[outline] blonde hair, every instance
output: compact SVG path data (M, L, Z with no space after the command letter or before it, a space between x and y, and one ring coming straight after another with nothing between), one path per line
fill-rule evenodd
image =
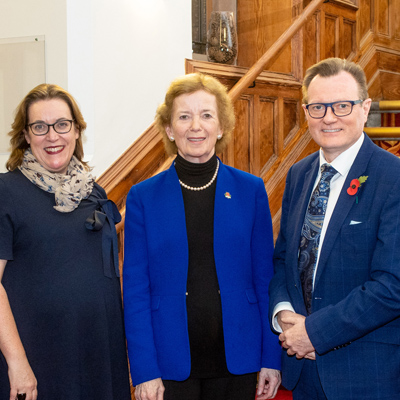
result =
M28 122L28 115L29 107L34 103L43 100L60 99L66 102L70 109L75 125L79 132L79 136L76 142L74 154L87 170L91 170L87 163L83 161L84 154L83 149L82 136L83 132L86 128L86 123L76 102L72 95L62 88L53 84L40 84L29 92L17 107L14 120L12 124L12 130L7 134L10 136L11 152L10 156L6 164L7 170L12 171L22 164L25 150L30 147L25 137L25 132Z
M223 136L216 144L216 153L222 152L230 140L235 124L235 119L234 108L226 87L215 78L210 76L199 73L193 73L175 79L170 85L166 94L164 103L157 108L155 119L156 126L162 135L165 148L169 155L176 154L178 150L175 142L170 142L165 128L171 124L174 101L178 96L185 94L190 94L198 91L203 90L215 96L217 105L218 116L220 127L223 132Z
M303 103L308 104L308 89L311 82L316 75L323 77L329 77L338 75L340 72L344 71L350 74L356 80L359 90L359 98L364 101L368 98L368 94L366 78L365 74L362 68L358 65L345 59L337 58L327 58L312 66L307 70L303 82L302 90L303 96Z

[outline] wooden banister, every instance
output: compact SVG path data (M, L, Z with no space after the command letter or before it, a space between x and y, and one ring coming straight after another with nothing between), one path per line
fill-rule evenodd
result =
M364 127L364 130L367 135L373 140L398 140L400 136L400 127Z
M393 141L399 140L400 136L400 127L396 125L394 116L400 113L400 100L383 100L372 102L366 125L364 128L365 133L373 140L378 141L380 140ZM384 114L392 116L392 122L388 124L383 123L382 115L386 115Z
M311 2L295 20L290 26L267 51L249 70L237 83L230 91L229 95L234 102L260 74L273 59L284 47L293 36L300 30L307 20L318 8L325 0L312 0Z
M371 109L371 111L395 111L400 110L400 101L398 100L382 100L384 101L372 102Z

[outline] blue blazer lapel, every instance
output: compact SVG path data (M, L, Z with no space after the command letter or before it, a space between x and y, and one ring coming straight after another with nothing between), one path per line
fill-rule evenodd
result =
M319 260L316 278L315 279L315 286L317 283L322 271L328 260L334 244L347 216L356 200L356 196L350 196L347 192L351 181L365 174L369 162L373 153L375 144L365 135L363 144L349 172L345 181L336 205L330 220L325 236Z
M226 259L229 259L229 251L231 244L229 242L230 230L238 228L231 225L235 220L233 217L237 211L235 206L237 199L237 197L235 181L229 173L227 168L220 160L220 167L217 178L216 187L214 207L214 255L217 268L217 273L221 273L220 267L229 264ZM218 275L220 281L222 277Z
M185 210L184 205L182 191L175 168L174 163L172 163L171 167L167 170L165 176L159 184L159 198L154 200L153 207L157 207L157 220L152 221L153 224L158 224L160 231L166 236L175 238L169 244L169 254L173 254L173 259L170 260L171 264L171 273L176 273L176 282L180 281L180 284L186 286L186 282L188 263L188 247ZM166 257L165 253L163 256Z

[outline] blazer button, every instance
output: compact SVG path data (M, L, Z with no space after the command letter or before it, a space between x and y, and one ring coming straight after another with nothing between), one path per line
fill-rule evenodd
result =
M184 293L187 295L185 296L188 296L188 292Z

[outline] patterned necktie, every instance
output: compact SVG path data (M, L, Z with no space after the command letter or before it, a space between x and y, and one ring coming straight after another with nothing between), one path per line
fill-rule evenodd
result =
M302 229L300 246L299 251L299 261L298 266L305 304L308 314L311 314L311 308L313 285L313 278L317 260L321 230L323 225L326 209L330 192L330 181L337 172L333 167L328 164L321 165L321 177L319 182L313 191L306 213Z

